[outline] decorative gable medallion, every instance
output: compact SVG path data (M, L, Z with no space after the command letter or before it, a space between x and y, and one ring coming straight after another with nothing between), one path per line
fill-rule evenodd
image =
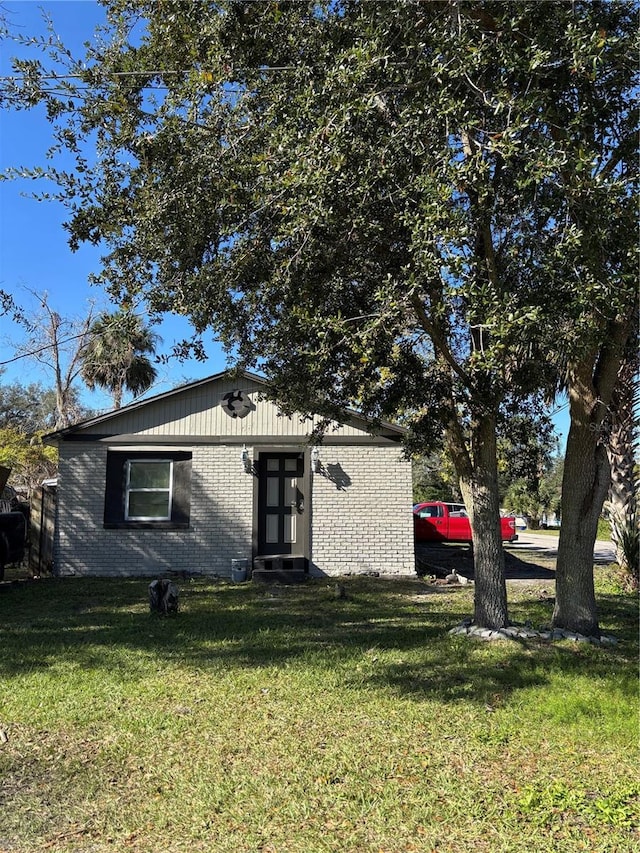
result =
M255 410L255 406L250 399L246 392L239 390L235 390L225 394L222 399L222 407L226 414L233 418L245 418L251 411Z

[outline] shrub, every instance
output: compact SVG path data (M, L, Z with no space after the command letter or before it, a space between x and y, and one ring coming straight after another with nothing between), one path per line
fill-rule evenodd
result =
M618 514L611 517L612 539L615 544L617 560L624 574L624 586L630 589L638 589L639 583L640 539L640 520L635 506L623 514Z

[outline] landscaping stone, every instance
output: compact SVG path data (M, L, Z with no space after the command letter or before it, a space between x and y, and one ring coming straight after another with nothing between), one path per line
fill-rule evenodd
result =
M525 625L510 625L502 629L494 630L479 627L473 624L471 619L467 618L449 630L450 635L466 635L480 640L539 639L544 641L561 640L570 640L574 642L605 646L614 646L618 642L615 637L603 635L600 637L588 636L562 629L554 629L542 628L538 630L531 628L529 622Z

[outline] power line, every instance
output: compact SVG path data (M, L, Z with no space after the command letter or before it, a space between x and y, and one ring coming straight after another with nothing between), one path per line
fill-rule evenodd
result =
M60 340L54 343L47 344L33 350L27 351L19 354L10 359L4 361L0 361L0 367L2 367L20 360L24 358L33 357L53 348L57 346L63 345L86 336L86 333L79 333L79 334L71 336L65 339Z
M41 346L32 350L22 352L9 359L0 362L0 368L25 358L34 357L44 352L67 344L83 338L98 337L105 337L110 330L108 327L101 334L94 334L89 327L84 331L55 341ZM139 313L132 311L132 316L141 319L149 313L144 311ZM112 323L113 327L117 327L117 323Z

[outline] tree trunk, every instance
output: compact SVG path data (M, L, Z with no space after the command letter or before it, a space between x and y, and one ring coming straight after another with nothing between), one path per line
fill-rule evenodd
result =
M609 483L609 466L606 451L588 418L575 418L572 405L572 421L567 441L562 488L562 515L556 573L556 602L553 617L554 626L590 636L599 636L599 631L593 574L593 554L599 518Z
M474 623L479 626L492 629L502 628L509 625L505 576L504 552L501 538L498 485L496 427L495 418L491 413L480 416L472 428L472 449L471 470L460 478L461 491L470 519L473 534L475 591L474 604Z
M571 423L567 441L562 488L562 515L556 573L556 602L553 617L553 626L592 636L600 636L593 578L593 555L598 522L611 480L611 471L605 443L610 426L610 404L624 348L630 332L630 320L624 319L610 323L607 343L586 355L582 362L571 366L568 372L568 389Z
M122 383L117 383L113 388L113 409L116 410L120 409L122 404L123 387Z

